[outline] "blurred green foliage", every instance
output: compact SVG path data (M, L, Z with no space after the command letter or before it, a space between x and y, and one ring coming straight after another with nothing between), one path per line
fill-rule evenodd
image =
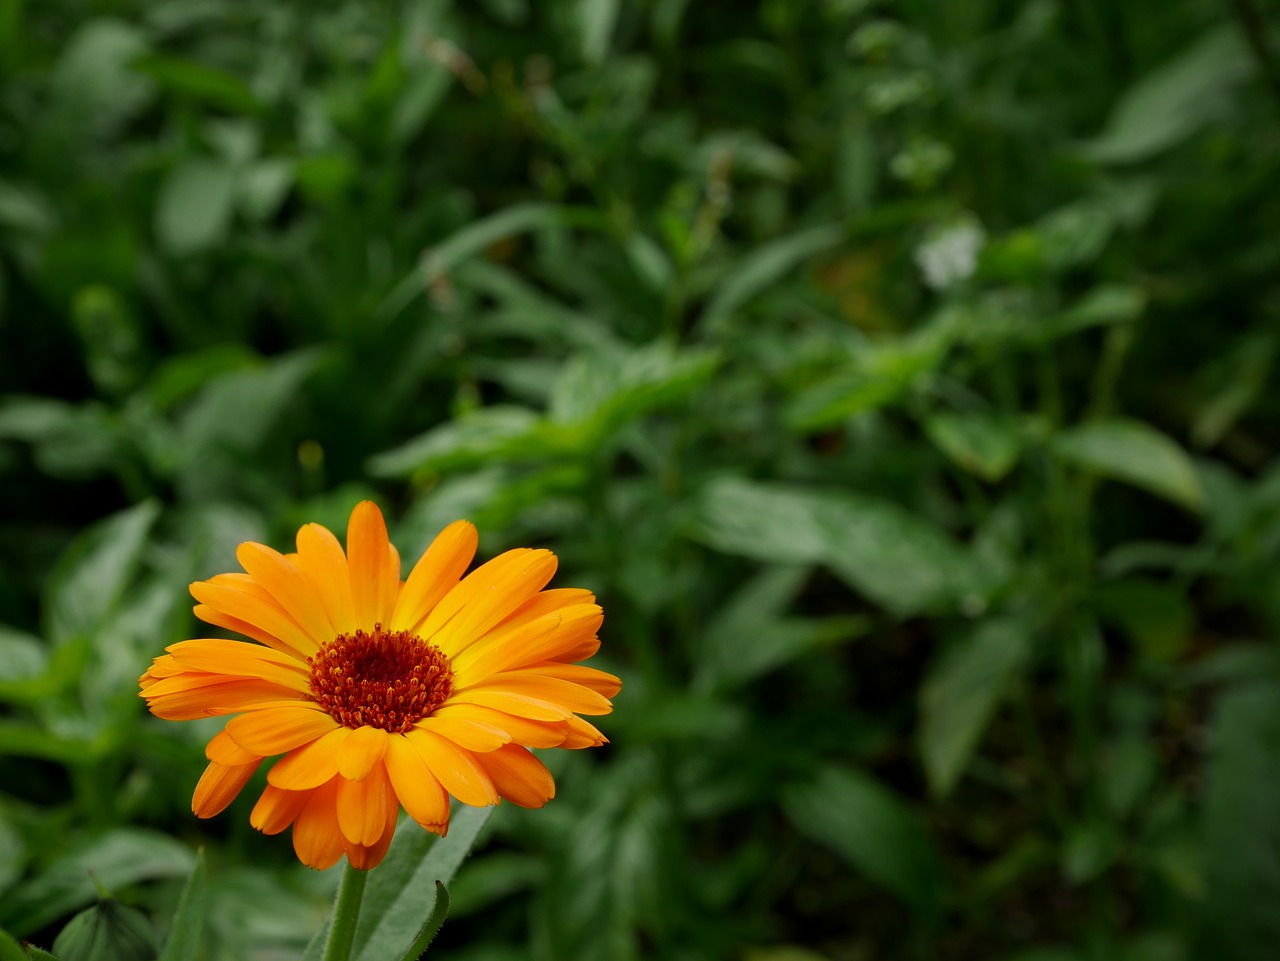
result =
M561 787L543 812L499 810L453 888L453 915L436 949L466 961L1001 959L1012 961L1266 959L1280 940L1280 487L1273 366L1280 340L1280 40L1275 0L980 0L765 0L751 4L586 0L302 4L221 0L0 0L0 785L0 927L45 945L97 896L86 873L166 930L200 844L210 960L299 956L319 926L335 879L298 868L287 845L247 827L253 789L215 822L195 822L188 807L211 726L164 724L144 715L134 680L167 643L198 634L185 584L233 567L233 546L250 537L282 547L310 519L341 529L354 501L377 498L407 559L456 516L478 522L485 556L513 545L550 545L563 559L557 583L595 589L607 610L601 665L625 677L605 751L548 757Z

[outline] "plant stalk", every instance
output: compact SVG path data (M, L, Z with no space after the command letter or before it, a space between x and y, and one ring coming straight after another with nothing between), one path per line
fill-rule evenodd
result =
M324 961L349 961L368 872L354 868L348 861L336 896L329 936L323 957Z

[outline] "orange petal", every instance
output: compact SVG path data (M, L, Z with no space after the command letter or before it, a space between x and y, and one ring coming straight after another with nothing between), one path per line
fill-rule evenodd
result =
M540 721L514 715L495 709L474 704L450 703L435 712L433 717L462 718L475 721L502 731L513 742L528 747L542 748L559 746L568 734L567 720Z
M549 677L583 686L607 698L613 697L620 691L622 684L621 679L614 675L598 669L576 664L569 664L556 661L551 661L530 665L517 671L509 672L502 676L507 677L520 675Z
M317 788L338 774L338 756L340 748L352 732L349 728L339 727L288 753L269 770L267 777L268 783L279 788L295 792Z
M491 780L475 759L472 753L435 733L419 728L415 728L406 733L405 737L447 791L464 803L474 806L485 806L498 803L498 795Z
M525 748L515 745L508 745L497 750L478 756L477 759L491 778L501 797L525 808L537 808L542 806L555 795L554 779L544 765Z
M567 749L581 749L601 746L608 743L608 739L596 728L584 719L574 716L567 721L568 735L560 746Z
M452 695L445 706L462 705L478 705L520 717L541 721L565 721L573 715L573 711L559 703L506 690L478 686Z
M323 710L299 706L268 708L237 716L227 723L226 732L240 747L266 757L285 753L322 736L338 727L338 723Z
M228 587L207 581L193 583L190 587L191 594L204 604L224 614L245 622L258 629L261 635L273 639L264 642L277 649L296 654L302 659L314 653L320 646L293 618L273 601L267 600L247 591Z
M250 825L268 835L278 834L294 822L310 798L313 791L297 791L283 790L268 783L250 815Z
M346 556L337 538L327 528L312 522L300 528L297 535L298 565L319 598L336 633L353 633L357 628Z
M337 634L310 582L298 567L288 561L278 552L266 546L252 542L244 542L237 548L236 555L242 566L302 628L308 634L318 647L332 640Z
M389 570L389 543L384 518L378 507L371 501L363 501L357 504L350 517L347 535L347 550L350 582L357 627L369 631L378 623L388 624L391 609L385 606L387 598L398 590L399 573ZM394 586L387 583L394 577Z
M242 765L260 761L262 758L239 747L224 731L219 731L209 742L206 747L206 757L210 760L225 765Z
M384 763L395 793L409 815L427 830L442 834L447 826L450 812L448 795L430 768L404 735L392 733L389 737Z
M470 574L441 601L424 622L422 633L452 658L491 629L543 587L555 573L557 562L554 554L544 550L520 549L506 552ZM434 630L431 625L438 620L441 626Z
M369 846L374 844L381 838L386 822L385 814L388 793L391 789L384 766L380 762L373 765L366 777L359 781L351 781L339 776L337 780L337 818L342 835L353 844Z
M499 672L557 658L562 652L578 646L583 640L594 636L603 620L603 612L596 604L567 606L535 620L504 629L500 627L468 647L451 660L456 677L479 680Z
M494 675L482 683L456 692L454 696L461 700L472 698L475 691L500 692L537 699L562 706L573 713L593 715L609 714L612 710L612 706L607 698L595 691L578 684L532 671L511 671Z
M505 627L513 623L534 620L553 612L559 611L567 607L582 604L595 604L596 598L590 590L576 588L555 588L541 591L523 603L504 619L498 626Z
M166 648L174 664L185 670L244 677L256 677L305 692L309 689L309 675L305 663L290 655L279 651L240 641L219 639L196 639L179 642Z
M382 759L386 751L388 736L387 731L368 725L352 730L349 737L344 740L338 752L337 759L338 769L342 776L352 781L360 781L367 777Z
M196 604L193 609L194 614L201 620L213 625L227 629L251 638L268 647L288 655L300 663L305 664L305 657L268 632L260 629L247 622L223 613L205 604Z
M342 779L336 778L312 793L294 822L292 836L295 851L303 864L316 869L325 869L336 863L344 853L336 809L337 784Z
M159 717L170 720L189 720L205 717L231 714L294 702L301 704L305 703L297 691L253 678L230 678L218 675L194 674L182 674L155 682L142 692L152 713Z
M471 751L484 752L495 750L511 741L510 735L498 728L472 717L460 716L453 714L442 716L437 713L418 722L416 726L436 733Z
M362 870L369 870L378 865L383 860L393 838L399 813L399 803L389 783L384 794L384 805L381 832L377 840L368 844L355 844L344 836L343 841L344 849L353 867ZM386 778L385 772L381 777Z
M472 561L478 542L476 527L468 521L458 520L446 527L433 541L416 564L398 597L391 620L390 629L414 631L447 593L455 586Z
M260 763L259 759L247 764L229 766L211 762L200 779L193 794L192 807L193 813L200 818L210 818L222 812L238 794L255 772Z
M569 663L587 660L597 652L601 645L600 639L594 635L584 638L575 646L559 653L555 659L564 662Z

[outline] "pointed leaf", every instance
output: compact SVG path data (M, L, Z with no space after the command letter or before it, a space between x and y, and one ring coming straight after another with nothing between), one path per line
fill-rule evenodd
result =
M1054 452L1063 460L1109 478L1126 482L1193 510L1200 510L1203 500L1202 489L1190 456L1173 440L1142 421L1117 418L1086 423L1062 432L1053 441Z

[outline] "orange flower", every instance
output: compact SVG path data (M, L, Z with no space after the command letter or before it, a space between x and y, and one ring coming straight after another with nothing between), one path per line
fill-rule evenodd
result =
M346 553L329 529L308 523L297 534L297 553L284 555L258 543L242 543L236 554L246 573L223 574L191 586L197 617L260 642L197 638L172 645L139 680L151 712L170 721L236 714L205 748L210 763L195 790L192 809L199 818L213 817L227 807L265 758L278 755L250 819L253 826L271 835L293 826L293 845L301 861L314 868L328 868L346 854L355 868L370 869L383 860L401 807L429 832L447 832L450 798L481 807L505 799L523 807L540 807L554 795L554 781L527 747L586 748L607 743L600 731L577 715L606 715L621 682L611 674L576 664L596 653L602 613L590 591L576 589L543 590L556 570L556 557L547 550L512 549L463 577L477 546L476 528L465 520L452 523L434 540L405 581L379 508L367 500L355 507L348 524Z

